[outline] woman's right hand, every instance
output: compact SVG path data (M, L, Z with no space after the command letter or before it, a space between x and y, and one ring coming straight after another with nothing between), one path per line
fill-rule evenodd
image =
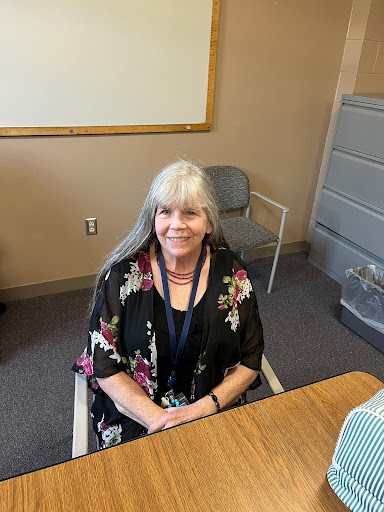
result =
M207 416L216 412L216 408L210 397L206 396L192 404L164 409L164 414L160 415L158 419L151 423L148 429L148 434L153 433L197 419Z

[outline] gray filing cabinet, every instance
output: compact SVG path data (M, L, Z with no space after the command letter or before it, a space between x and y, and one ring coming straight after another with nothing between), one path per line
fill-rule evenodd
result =
M384 267L384 100L350 95L343 95L327 172L316 219L316 226L308 260L340 283L346 269L372 264Z

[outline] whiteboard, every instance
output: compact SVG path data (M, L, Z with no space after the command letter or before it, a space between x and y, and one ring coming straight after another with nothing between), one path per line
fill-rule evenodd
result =
M210 129L213 98L213 87L219 2L214 0L33 0L0 0L0 135L98 133Z

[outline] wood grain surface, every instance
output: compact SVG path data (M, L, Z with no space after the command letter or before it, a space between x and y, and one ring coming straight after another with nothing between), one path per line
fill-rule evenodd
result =
M0 511L8 511L109 511L238 511L309 511L348 511L330 487L326 478L340 428L348 412L368 399L384 386L378 379L364 373L352 372L278 395L161 432L103 451L35 472L0 482Z

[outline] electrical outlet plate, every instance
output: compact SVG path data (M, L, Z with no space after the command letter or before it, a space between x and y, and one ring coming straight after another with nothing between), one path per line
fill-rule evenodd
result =
M86 235L96 235L97 233L97 219L95 218L87 218L86 220L85 218L86 231Z

